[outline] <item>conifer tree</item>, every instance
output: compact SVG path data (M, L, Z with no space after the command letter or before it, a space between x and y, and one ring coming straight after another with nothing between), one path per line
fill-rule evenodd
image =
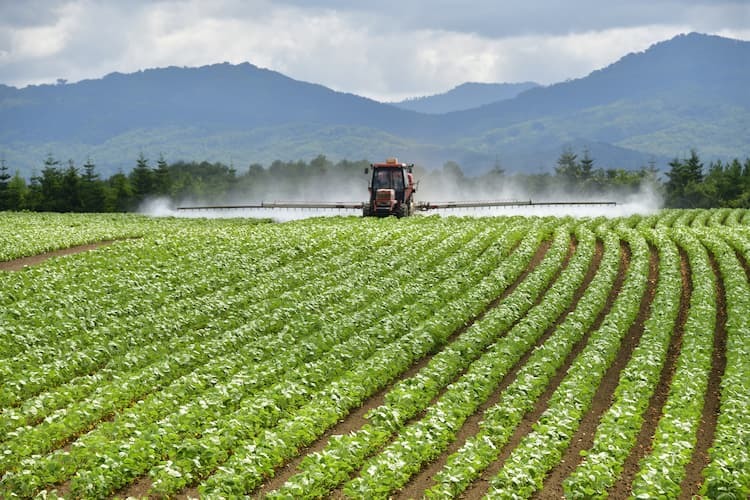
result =
M0 211L12 209L14 207L10 206L9 199L8 188L11 177L8 170L4 157L0 159Z

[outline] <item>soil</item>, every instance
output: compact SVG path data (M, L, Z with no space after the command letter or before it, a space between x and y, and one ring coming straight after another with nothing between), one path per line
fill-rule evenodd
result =
M616 359L606 372L594 396L591 407L582 420L560 462L548 475L544 482L543 487L535 497L540 499L563 498L563 481L579 464L582 459L580 452L591 447L601 417L611 405L613 394L619 382L620 374L628 362L643 333L645 321L649 317L658 277L658 256L656 249L651 248L648 283L640 303L639 313L623 339Z
M680 249L680 261L682 284L682 290L678 315L660 378L649 402L649 406L644 415L644 421L636 439L636 443L624 464L622 473L609 492L609 498L618 499L629 497L632 483L639 469L639 461L650 453L652 440L662 412L663 407L666 402L679 355L692 292L692 286L691 273L688 258L684 251Z
M0 271L20 271L27 267L39 264L51 258L56 257L80 253L96 249L113 243L117 240L108 240L90 244L75 246L67 248L44 253L32 256L20 258L8 261L0 262Z
M486 411L498 403L504 390L515 379L518 372L534 351L535 347L542 344L554 331L565 318L574 308L595 275L601 261L603 247L601 242L597 242L595 253L583 282L574 295L572 303L555 322L552 326L545 331L536 343L534 347L527 351L503 379L498 387L488 400L480 406L478 410L466 420L457 434L456 438L440 456L422 469L420 473L414 476L394 498L422 498L425 490L434 485L433 478L444 466L449 456L462 447L468 439L478 433L480 429L480 423ZM549 289L558 278L560 274L567 266L576 248L576 244L572 241L563 264L551 281L547 288ZM541 301L546 291L540 295L535 305Z
M414 375L427 365L435 354L430 354L423 358L386 387L370 398L360 407L335 426L327 431L323 436L302 451L299 455L277 470L276 474L259 488L254 494L257 497L262 497L267 493L279 488L291 477L300 471L296 468L306 456L324 449L331 435L353 432L361 428L367 421L364 416L368 412L384 403L384 398L388 391L397 383ZM537 266L543 259L551 245L551 241L544 241L539 247L524 272L506 289L485 308L481 313L451 335L445 345L447 345L464 332L475 322L481 319L489 311L495 308L500 302L514 291L517 287ZM332 496L336 496L336 491Z
M747 261L740 252L736 251L735 250L735 255L743 268L747 277L748 281L750 281L750 266Z
M147 498L150 489L152 485L152 481L149 476L142 476L130 485L116 494L116 498ZM190 496L194 497L198 496L196 490L196 493ZM187 498L186 494L183 498Z
M565 377L570 366L586 345L592 332L597 330L612 307L621 290L626 272L629 266L630 258L630 250L625 244L621 244L621 256L618 274L605 304L592 326L576 344L565 360L561 368L550 381L546 390L535 404L533 408L523 419L499 454L497 460L490 465L474 483L463 493L462 498L476 498L484 496L488 489L491 478L497 474L511 453L518 445L524 437L532 431L534 424L548 407L548 402L554 392Z
M702 484L701 472L709 462L708 450L713 442L720 408L721 382L726 366L726 343L727 337L726 324L727 320L726 307L726 294L718 265L714 257L710 256L711 265L716 275L717 312L712 357L712 364L705 396L700 425L697 435L697 439L691 460L687 466L685 478L681 484L681 499L690 499L696 497Z

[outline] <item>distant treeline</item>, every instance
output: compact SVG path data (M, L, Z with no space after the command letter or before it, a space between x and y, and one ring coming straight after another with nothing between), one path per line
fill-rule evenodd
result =
M179 161L168 164L162 156L153 165L142 154L128 174L119 172L106 179L101 178L92 160L79 167L70 159L65 165L49 154L38 174L27 180L18 173L11 175L12 167L0 161L0 210L16 210L70 212L120 212L136 210L149 197L167 197L175 201L185 200L218 203L241 199L248 200L291 199L323 200L332 198L332 186L338 187L334 195L351 193L350 199L359 199L366 188L367 179L363 172L369 164L368 160L334 162L321 155L308 162L303 161L289 162L276 161L267 166L253 163L241 171L221 163ZM500 165L480 176L466 177L458 163L448 161L439 169L431 170L415 167L415 177L420 180L420 188L427 192L461 193L466 197L478 192L485 200L497 193L497 200L508 195L507 186L530 196L555 192L574 197L618 193L625 195L637 193L646 185L661 191L669 208L750 207L750 158L726 163L715 161L705 166L694 150L687 159L674 158L662 181L653 165L634 170L599 168L586 150L580 156L569 149L562 152L553 173L523 174L506 174Z

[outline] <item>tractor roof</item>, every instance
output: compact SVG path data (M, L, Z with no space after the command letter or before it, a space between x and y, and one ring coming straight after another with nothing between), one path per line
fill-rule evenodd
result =
M381 163L375 163L370 166L374 167L383 167L400 168L404 168L410 166L404 163L400 163L397 158L393 157L394 158L388 158L385 162Z

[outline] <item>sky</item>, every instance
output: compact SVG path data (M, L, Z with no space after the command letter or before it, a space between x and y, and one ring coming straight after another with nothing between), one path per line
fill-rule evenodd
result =
M750 41L750 0L493 0L471 1L449 0L418 1L410 0L294 0L278 1L256 0L0 0L0 83L15 86L99 78L112 72L128 73L148 68L248 62L292 77L386 102L443 92L464 82L511 82L534 81L545 85L583 76L616 61L627 53L643 51L656 42L694 31Z

